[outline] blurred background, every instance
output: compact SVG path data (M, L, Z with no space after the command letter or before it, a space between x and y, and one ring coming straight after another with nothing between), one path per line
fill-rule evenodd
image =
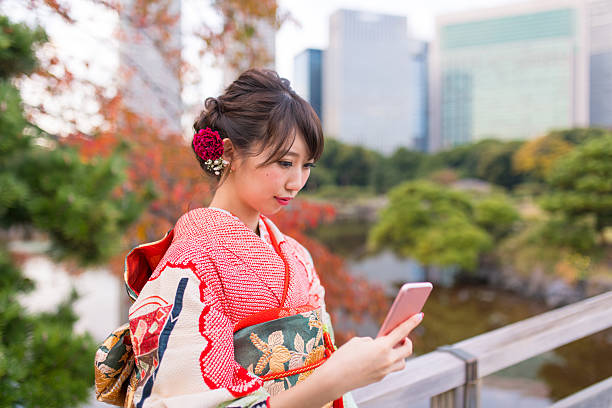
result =
M212 186L202 175L190 149L191 127L207 96L217 96L244 69L263 66L277 70L319 114L326 138L325 151L299 199L272 218L282 231L303 243L312 252L340 343L355 335L374 336L401 282L430 280L435 288L425 308L426 319L413 335L417 355L612 289L612 0L434 0L421 4L383 0L285 0L0 0L0 406L23 407L107 406L94 400L92 364L96 345L127 319L128 302L123 283L123 258L132 247L161 238L183 212L209 204ZM612 375L612 329L608 329L484 378L481 405L500 407L542 407Z

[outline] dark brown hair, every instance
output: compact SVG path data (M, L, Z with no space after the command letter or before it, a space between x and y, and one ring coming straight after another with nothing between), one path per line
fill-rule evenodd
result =
M288 80L280 77L275 71L264 69L248 69L226 88L225 93L217 98L210 97L205 100L205 107L194 124L194 132L208 127L219 132L222 138L228 137L240 154L257 155L267 148L272 147L271 153L261 166L277 161L288 152L298 132L302 135L309 151L309 159L316 161L320 158L324 145L324 140L320 120L311 105L293 91ZM201 167L205 169L203 160L196 155Z

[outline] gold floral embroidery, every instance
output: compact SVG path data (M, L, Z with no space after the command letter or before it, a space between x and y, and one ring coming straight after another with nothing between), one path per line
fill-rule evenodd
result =
M324 325L320 318L316 318L318 319L311 319L309 322L309 327L314 327L318 329L317 334L315 340L315 344L317 344L320 342L323 331Z
M306 312L298 313L305 319L298 324L294 321L287 325L287 329L277 330L271 333L258 327L255 331L247 331L248 338L247 342L257 349L254 354L250 354L249 359L245 363L248 371L256 375L263 376L272 375L272 379L264 382L265 389L273 396L285 389L288 389L309 377L315 371L312 369L291 375L284 374L290 370L295 370L305 366L318 363L325 359L326 347L323 337L328 327L322 319L322 309L317 309ZM331 403L324 406L331 407ZM255 350L250 349L250 353Z
M315 363L321 360L324 356L325 346L321 345L313 349L307 356L303 364L303 365L307 365ZM304 372L299 375L297 382L298 383L304 380L314 372L314 370L310 370Z
M267 343L261 340L256 333L251 333L249 337L254 346L263 353L263 354L258 361L254 370L254 374L261 374L268 364L270 368L270 373L281 372L285 370L284 363L290 360L291 355L288 349L283 345L284 341L284 337L282 331L279 330L274 332L269 335Z

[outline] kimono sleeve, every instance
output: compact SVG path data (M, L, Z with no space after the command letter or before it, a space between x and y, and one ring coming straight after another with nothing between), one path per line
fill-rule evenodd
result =
M222 292L214 264L205 256L193 258L193 250L173 243L130 309L130 331L135 358L138 382L134 392L133 403L134 407L192 407L196 408L223 407L243 407L260 408L267 407L268 394L262 386L262 379L250 373L235 361L233 343L233 325L224 312L220 296ZM186 254L192 254L191 259L185 259Z

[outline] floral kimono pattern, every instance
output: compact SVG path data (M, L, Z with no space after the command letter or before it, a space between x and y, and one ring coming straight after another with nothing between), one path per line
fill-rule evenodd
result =
M129 336L123 336L134 354L134 368L129 380L124 382L124 398L117 400L127 407L268 407L268 397L305 379L318 364L322 364L334 349L329 318L324 308L324 293L308 251L295 240L282 234L270 220L261 214L259 222L260 237L229 212L214 208L198 208L183 215L169 233L159 241L137 247L127 256L125 279L129 294L135 301L129 312ZM117 367L103 362L108 353L101 350L96 360L97 370L105 369L110 377L117 374ZM348 395L333 404L337 407L356 406Z

